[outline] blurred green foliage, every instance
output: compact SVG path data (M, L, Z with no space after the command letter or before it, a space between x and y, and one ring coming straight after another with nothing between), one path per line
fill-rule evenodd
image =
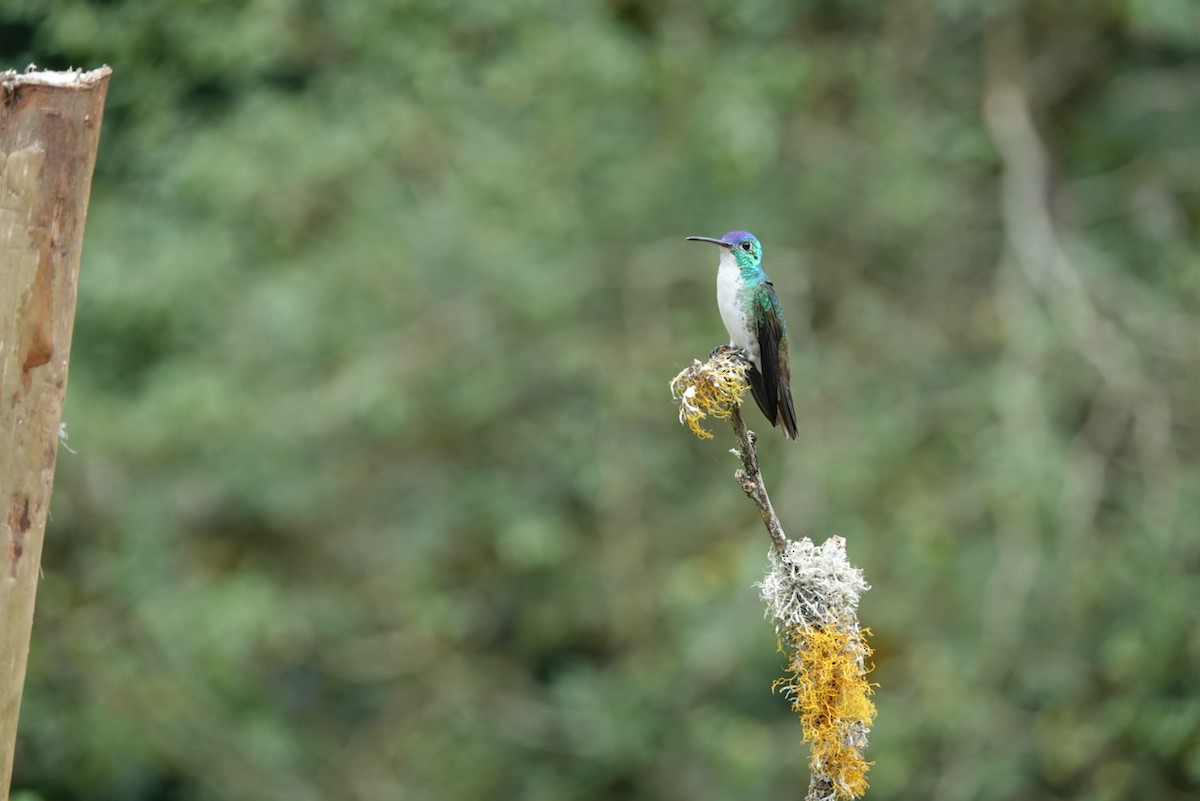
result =
M10 0L0 7L0 41L9 67L114 67L85 246L66 419L75 453L61 452L13 787L27 799L708 799L800 797L808 780L797 721L769 687L784 667L752 586L765 564L767 537L733 480L726 444L699 442L677 424L666 381L724 337L714 300L715 257L681 238L747 227L759 235L791 325L800 444L787 443L754 413L768 483L790 534L843 535L872 584L861 617L875 632L878 689L871 799L1186 799L1200 794L1200 379L1200 6L1185 0L808 2L269 0Z

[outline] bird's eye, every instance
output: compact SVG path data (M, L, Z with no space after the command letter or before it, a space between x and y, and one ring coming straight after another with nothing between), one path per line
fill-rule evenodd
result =
M746 241L741 244L742 249L748 252L752 250L752 244L748 241Z

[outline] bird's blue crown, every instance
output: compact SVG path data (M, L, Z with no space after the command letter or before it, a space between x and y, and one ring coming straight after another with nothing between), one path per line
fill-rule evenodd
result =
M731 245L737 245L746 240L753 240L754 244L758 244L757 238L751 233L747 231L732 231L722 236L721 241Z

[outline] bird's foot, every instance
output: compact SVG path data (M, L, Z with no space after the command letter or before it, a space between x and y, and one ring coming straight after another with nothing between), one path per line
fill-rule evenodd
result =
M724 344L713 349L710 354L710 357L714 358L720 355L727 355L743 362L749 363L749 359L745 350L735 345L729 344Z

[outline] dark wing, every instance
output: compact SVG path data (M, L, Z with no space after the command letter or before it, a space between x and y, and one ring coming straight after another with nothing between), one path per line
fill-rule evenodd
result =
M761 375L756 377L753 367L750 372L751 389L760 408L772 425L781 425L789 439L797 438L796 418L790 390L790 372L787 336L779 301L771 283L765 281L761 307L756 315L756 329L760 350Z
M751 364L746 374L749 381L752 394L757 404L769 421L773 421L772 415L776 413L772 408L775 404L771 401L772 396L767 395L763 374Z

